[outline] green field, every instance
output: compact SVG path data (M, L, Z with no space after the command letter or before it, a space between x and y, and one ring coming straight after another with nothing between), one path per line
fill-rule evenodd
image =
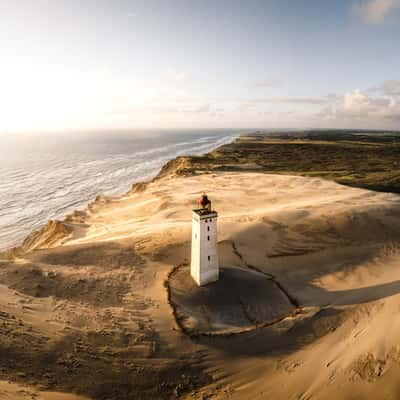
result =
M279 133L259 132L243 135L233 143L221 147L210 153L203 156L181 157L167 164L164 170L175 169L178 174L187 174L202 173L210 171L254 171L270 173L289 174L318 177L333 180L341 184L381 191L400 193L400 132L352 131L322 130L310 130L310 131Z

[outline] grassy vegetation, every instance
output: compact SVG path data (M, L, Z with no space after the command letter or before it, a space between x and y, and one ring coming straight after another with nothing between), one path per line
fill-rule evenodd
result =
M400 193L400 132L385 132L363 131L356 132L344 131L306 131L302 132L276 133L266 133L258 132L242 136L233 143L221 147L206 156L185 158L185 162L176 165L178 173L193 173L220 170L262 171L268 173L297 174L307 176L321 177L333 180L342 184L382 191Z

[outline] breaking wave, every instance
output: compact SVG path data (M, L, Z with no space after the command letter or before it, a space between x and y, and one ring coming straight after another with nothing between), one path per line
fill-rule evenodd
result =
M238 136L238 132L216 132L206 131L201 133L193 132L172 135L160 134L138 139L136 135L110 135L107 140L97 139L95 135L89 140L85 138L81 140L75 138L72 142L65 138L58 144L50 143L37 146L32 142L32 150L26 142L23 150L17 146L11 146L15 154L9 151L6 160L0 162L0 250L16 245L30 232L39 228L50 219L61 219L74 210L83 208L99 194L113 195L124 194L134 183L147 180L155 176L166 162L180 155L198 155L206 153L233 140ZM28 140L35 141L31 136Z

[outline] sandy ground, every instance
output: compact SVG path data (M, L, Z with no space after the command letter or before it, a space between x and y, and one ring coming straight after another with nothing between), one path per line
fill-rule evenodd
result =
M166 176L117 199L98 198L87 210L71 216L61 228L53 224L29 241L29 252L0 262L0 399L168 399L172 398L201 399L396 399L400 397L400 317L400 196L346 187L319 179L242 172L209 174L186 177ZM299 306L299 312L273 325L234 336L190 338L181 331L169 303L165 282L173 267L189 263L191 209L202 190L208 192L218 213L220 265L257 269L275 280Z
M174 269L171 273L168 280L169 300L174 312L176 320L183 331L190 336L210 336L238 334L261 328L268 325L272 325L285 318L296 315L299 310L296 304L292 304L289 298L269 276L245 267L224 266L219 268L219 280L201 287L197 286L190 274L190 265L183 265Z

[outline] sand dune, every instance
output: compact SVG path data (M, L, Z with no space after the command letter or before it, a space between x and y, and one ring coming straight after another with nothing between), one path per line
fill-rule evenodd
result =
M136 188L121 198L99 198L84 211L73 214L65 222L52 225L26 242L29 246L4 256L0 266L0 380L16 382L0 384L0 398L26 398L15 394L22 387L47 399L45 392L61 392L80 395L98 399L150 398L225 399L398 398L400 387L397 377L400 370L400 320L397 316L400 305L400 196L342 186L322 179L257 173L229 172L177 177L167 173L161 178ZM255 269L276 280L299 306L299 312L272 325L229 337L187 337L175 320L164 283L173 267L189 262L190 250L191 209L201 191L207 191L219 213L219 248L221 265Z

